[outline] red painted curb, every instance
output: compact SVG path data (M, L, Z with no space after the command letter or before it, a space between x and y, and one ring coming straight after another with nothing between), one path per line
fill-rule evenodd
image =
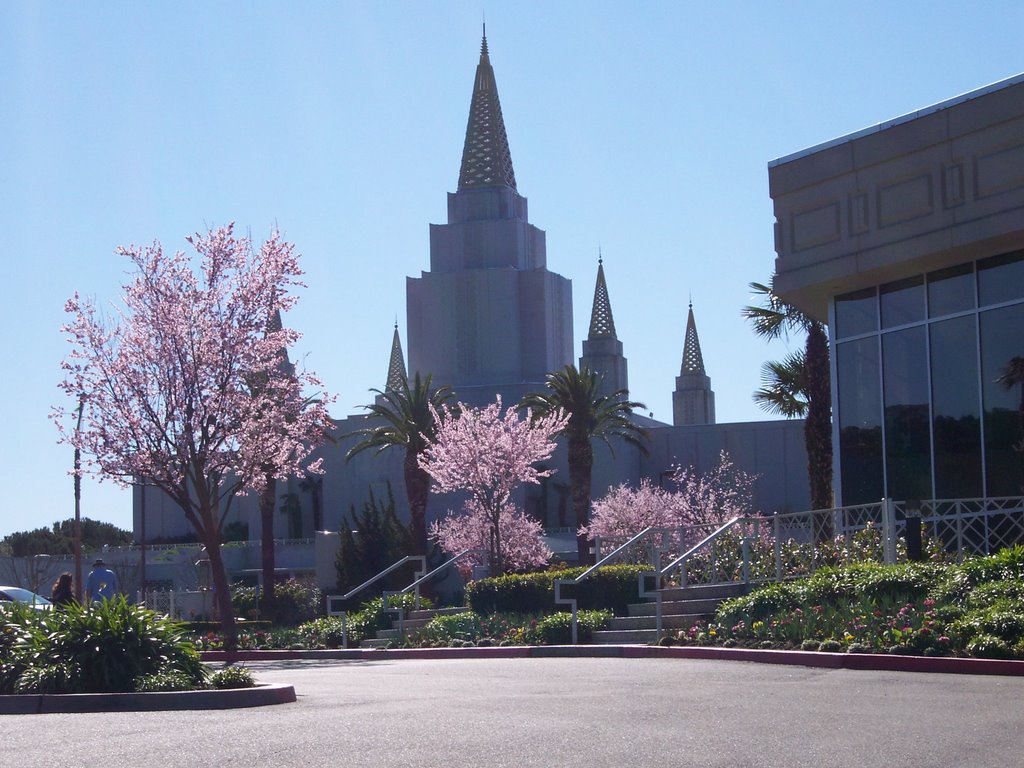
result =
M987 675L1024 676L1024 661L990 660L986 659L838 653L714 647L707 646L583 645L567 646L510 646L453 648L361 649L257 651L239 651L232 654L222 651L208 651L201 654L204 661L229 663L243 661L297 660L304 659L370 660L520 658L667 658L740 661L769 664L786 664L813 668Z

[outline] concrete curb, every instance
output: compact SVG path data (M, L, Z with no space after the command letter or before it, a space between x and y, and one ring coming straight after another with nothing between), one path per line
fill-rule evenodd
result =
M255 707L295 702L296 696L293 686L282 684L261 684L253 688L170 692L21 695L0 695L0 714L34 714L102 712L193 710L211 710Z
M835 653L710 647L706 646L587 645L563 646L520 646L457 648L361 649L254 651L209 651L201 653L203 661L228 663L252 661L327 659L366 661L421 659L545 658L664 658L724 660L837 669L988 675L1024 676L1024 661L1013 661L967 658L907 656L878 654Z

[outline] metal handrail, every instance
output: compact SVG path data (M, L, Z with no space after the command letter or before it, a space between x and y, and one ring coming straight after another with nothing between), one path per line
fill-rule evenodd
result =
M601 567L617 556L625 549L631 547L652 533L663 533L669 529L649 527L643 530L602 558L574 579L554 579L555 605L571 605L571 630L572 644L578 644L578 619L577 600L573 598L561 598L561 585L577 585L586 579L597 569Z
M348 648L347 621L348 610L336 612L331 609L331 600L347 600L403 565L411 561L419 561L421 569L426 570L426 557L421 555L414 556L410 555L401 559L344 595L326 595L327 615L340 615L342 622L342 642L343 648ZM417 589L417 606L419 602L419 594ZM423 572L422 571L416 571L415 576ZM387 607L387 601L385 597L385 610Z
M648 598L651 594L646 588L646 579L653 576L655 580L655 588L654 592L656 604L656 638L660 641L662 634L662 604L663 594L661 590L661 579L673 570L685 564L688 559L722 535L733 526L748 518L740 517L734 517L706 537L698 543L663 567L650 571L641 572L638 577L639 583L639 597Z
M397 613L398 619L398 628L399 637L404 636L404 616L405 606L400 603L393 608L389 606L389 601L392 596L406 594L411 590L415 590L415 609L420 609L420 586L433 578L439 573L449 568L460 559L471 553L480 553L479 549L466 549L451 558L427 573L417 573L418 578L406 587L400 590L382 592L384 611Z

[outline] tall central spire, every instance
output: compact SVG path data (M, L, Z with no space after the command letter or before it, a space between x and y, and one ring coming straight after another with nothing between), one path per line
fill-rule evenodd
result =
M459 178L458 190L486 187L509 187L516 190L516 182L493 69L490 62L485 27L478 61Z

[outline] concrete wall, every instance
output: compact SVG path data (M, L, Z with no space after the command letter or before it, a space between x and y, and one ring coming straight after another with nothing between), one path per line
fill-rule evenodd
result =
M828 301L834 295L1018 248L1024 238L1024 75L773 162L769 167L769 182L775 210L776 290L780 296L826 322Z

